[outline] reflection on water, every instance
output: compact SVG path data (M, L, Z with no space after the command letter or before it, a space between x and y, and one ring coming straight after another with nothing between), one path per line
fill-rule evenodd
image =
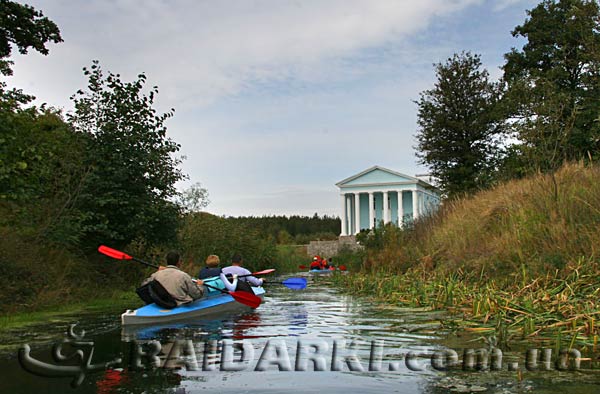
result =
M172 339L191 339L199 341L203 341L216 340L224 338L240 339L258 337L254 335L247 334L248 331L262 324L260 314L253 312L238 314L230 314L223 320L214 318L205 320L195 320L187 322L179 322L171 324L149 325L151 326L141 325L123 326L121 332L121 339L125 342L155 340L162 342Z
M72 393L192 393L208 391L239 393L250 392L335 392L354 393L377 392L422 393L467 392L509 393L532 391L550 393L567 388L583 393L600 392L599 380L594 372L528 373L521 377L514 372L443 372L432 369L429 357L449 343L440 325L443 313L375 304L343 295L331 287L325 278L320 278L303 291L291 291L279 286L270 288L262 306L254 311L243 311L221 317L154 326L120 327L119 312L82 318L79 327L87 331L86 339L95 343L94 362L122 357L124 367L87 376L83 384ZM0 380L0 392L32 393L42 391L71 392L68 380L40 378L23 372L14 358L0 360L5 379ZM268 364L265 372L254 372L267 350L288 353L292 371L299 357L308 357L317 349L312 344L319 348L326 367L322 372L313 372L313 361L307 361L308 372L280 372L276 363ZM237 364L239 370L221 371L221 353L224 341L230 345L238 344L239 348L232 350L233 359L247 361ZM35 345L32 355L50 363L49 345ZM462 343L454 342L452 346L477 347L483 342L468 342L477 338L464 338ZM347 355L354 355L359 365L352 371L346 361ZM334 365L343 365L342 371L335 371ZM150 367L155 360L160 368ZM27 341L36 335L27 333ZM38 336L46 330L40 327ZM269 348L280 343L280 348ZM156 349L152 343L160 343Z

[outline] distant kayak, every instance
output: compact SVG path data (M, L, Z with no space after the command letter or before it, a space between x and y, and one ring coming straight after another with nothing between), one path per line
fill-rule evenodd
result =
M323 269L324 270L318 269L312 269L308 271L310 272L308 273L320 275L325 274L329 274L337 271L339 272L340 270L335 269L337 270Z
M230 294L216 293L215 294L172 309L166 309L154 304L149 304L135 310L127 310L121 316L122 325L151 324L164 323L198 317L211 316L221 313L238 309L249 308L245 305L236 301ZM262 299L266 291L261 287L252 287L254 294Z
M347 269L345 265L341 265L334 267L335 266L330 266L327 268L310 268L309 266L303 265L298 266L302 270L306 270L307 268L309 273L321 274L338 271L347 272Z

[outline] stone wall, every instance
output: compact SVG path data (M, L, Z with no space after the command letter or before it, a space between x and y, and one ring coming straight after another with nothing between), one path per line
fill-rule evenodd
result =
M347 248L351 250L356 250L362 248L362 246L358 245L354 236L340 236L338 240L332 241L311 241L307 247L307 255L310 257L317 255L327 258L334 256L343 248Z

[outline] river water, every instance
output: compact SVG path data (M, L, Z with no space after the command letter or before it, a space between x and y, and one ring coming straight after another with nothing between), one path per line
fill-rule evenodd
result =
M269 286L263 304L256 310L244 310L208 320L198 320L169 325L122 329L119 317L121 309L87 315L72 316L5 335L4 345L31 345L31 357L53 364L79 366L84 364L75 357L59 362L51 359L52 346L68 339L65 333L71 323L78 323L73 332L83 341L92 345L85 348L64 343L61 354L67 356L82 348L86 359L92 347L91 365L121 358L113 368L99 367L97 371L88 372L77 388L71 388L71 377L52 378L35 375L23 370L13 349L0 353L0 393L37 393L41 392L92 393L275 393L288 392L311 393L436 393L459 392L514 393L600 393L600 372L595 361L582 362L580 370L527 371L524 366L527 343L503 352L503 364L496 370L481 370L458 367L443 370L452 360L450 349L463 359L464 349L491 348L489 337L457 335L446 323L444 313L379 304L341 294L325 277L310 278L306 290L293 291L281 286ZM229 362L220 363L225 348L231 350ZM521 364L514 371L507 370L509 362ZM156 354L158 358L146 357L141 353Z

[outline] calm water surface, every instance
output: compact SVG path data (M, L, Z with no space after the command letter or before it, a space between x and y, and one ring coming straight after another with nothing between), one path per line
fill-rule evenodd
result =
M522 375L509 370L480 372L439 371L431 367L431 354L452 348L462 356L462 348L479 348L487 346L482 338L474 337L458 337L443 325L444 314L377 304L344 295L330 285L327 278L309 278L309 287L302 291L291 291L282 286L270 286L262 306L254 311L245 310L215 319L197 320L165 326L152 326L133 329L122 329L119 317L121 310L74 317L11 333L3 338L4 345L30 343L33 357L51 363L51 344L59 342L70 323L78 322L75 332L85 331L84 340L94 343L93 363L105 362L119 357L123 360L116 369L88 374L82 384L74 389L69 386L70 378L49 379L27 373L20 367L14 350L5 350L0 359L1 370L0 393L28 393L51 392L80 393L266 393L295 392L318 393L435 393L458 392L515 393L600 393L600 375L599 370L532 372L523 371ZM246 364L244 371L219 371L219 358L211 344L221 345L224 340L245 343L254 349L253 359ZM260 358L277 355L281 361L289 355L291 369L295 370L298 347L307 351L301 358L316 350L309 345L319 345L326 371L314 371L312 361L308 363L308 371L279 372L277 364L267 364L266 371L258 372L254 370ZM161 346L161 368L151 368L147 360L141 359L142 368L132 369L133 351L139 348L148 351L150 341L159 341ZM345 363L341 371L333 371L331 366L334 342L338 346L337 359L343 361L348 352L340 351L343 342L347 347L353 342L356 357L364 371L350 371ZM524 362L524 350L504 351L505 361ZM406 366L406 356L410 351L415 354L414 364L421 371L413 371ZM73 354L73 349L65 344L63 355ZM240 360L241 352L235 351L234 360ZM371 353L374 357L369 370Z

